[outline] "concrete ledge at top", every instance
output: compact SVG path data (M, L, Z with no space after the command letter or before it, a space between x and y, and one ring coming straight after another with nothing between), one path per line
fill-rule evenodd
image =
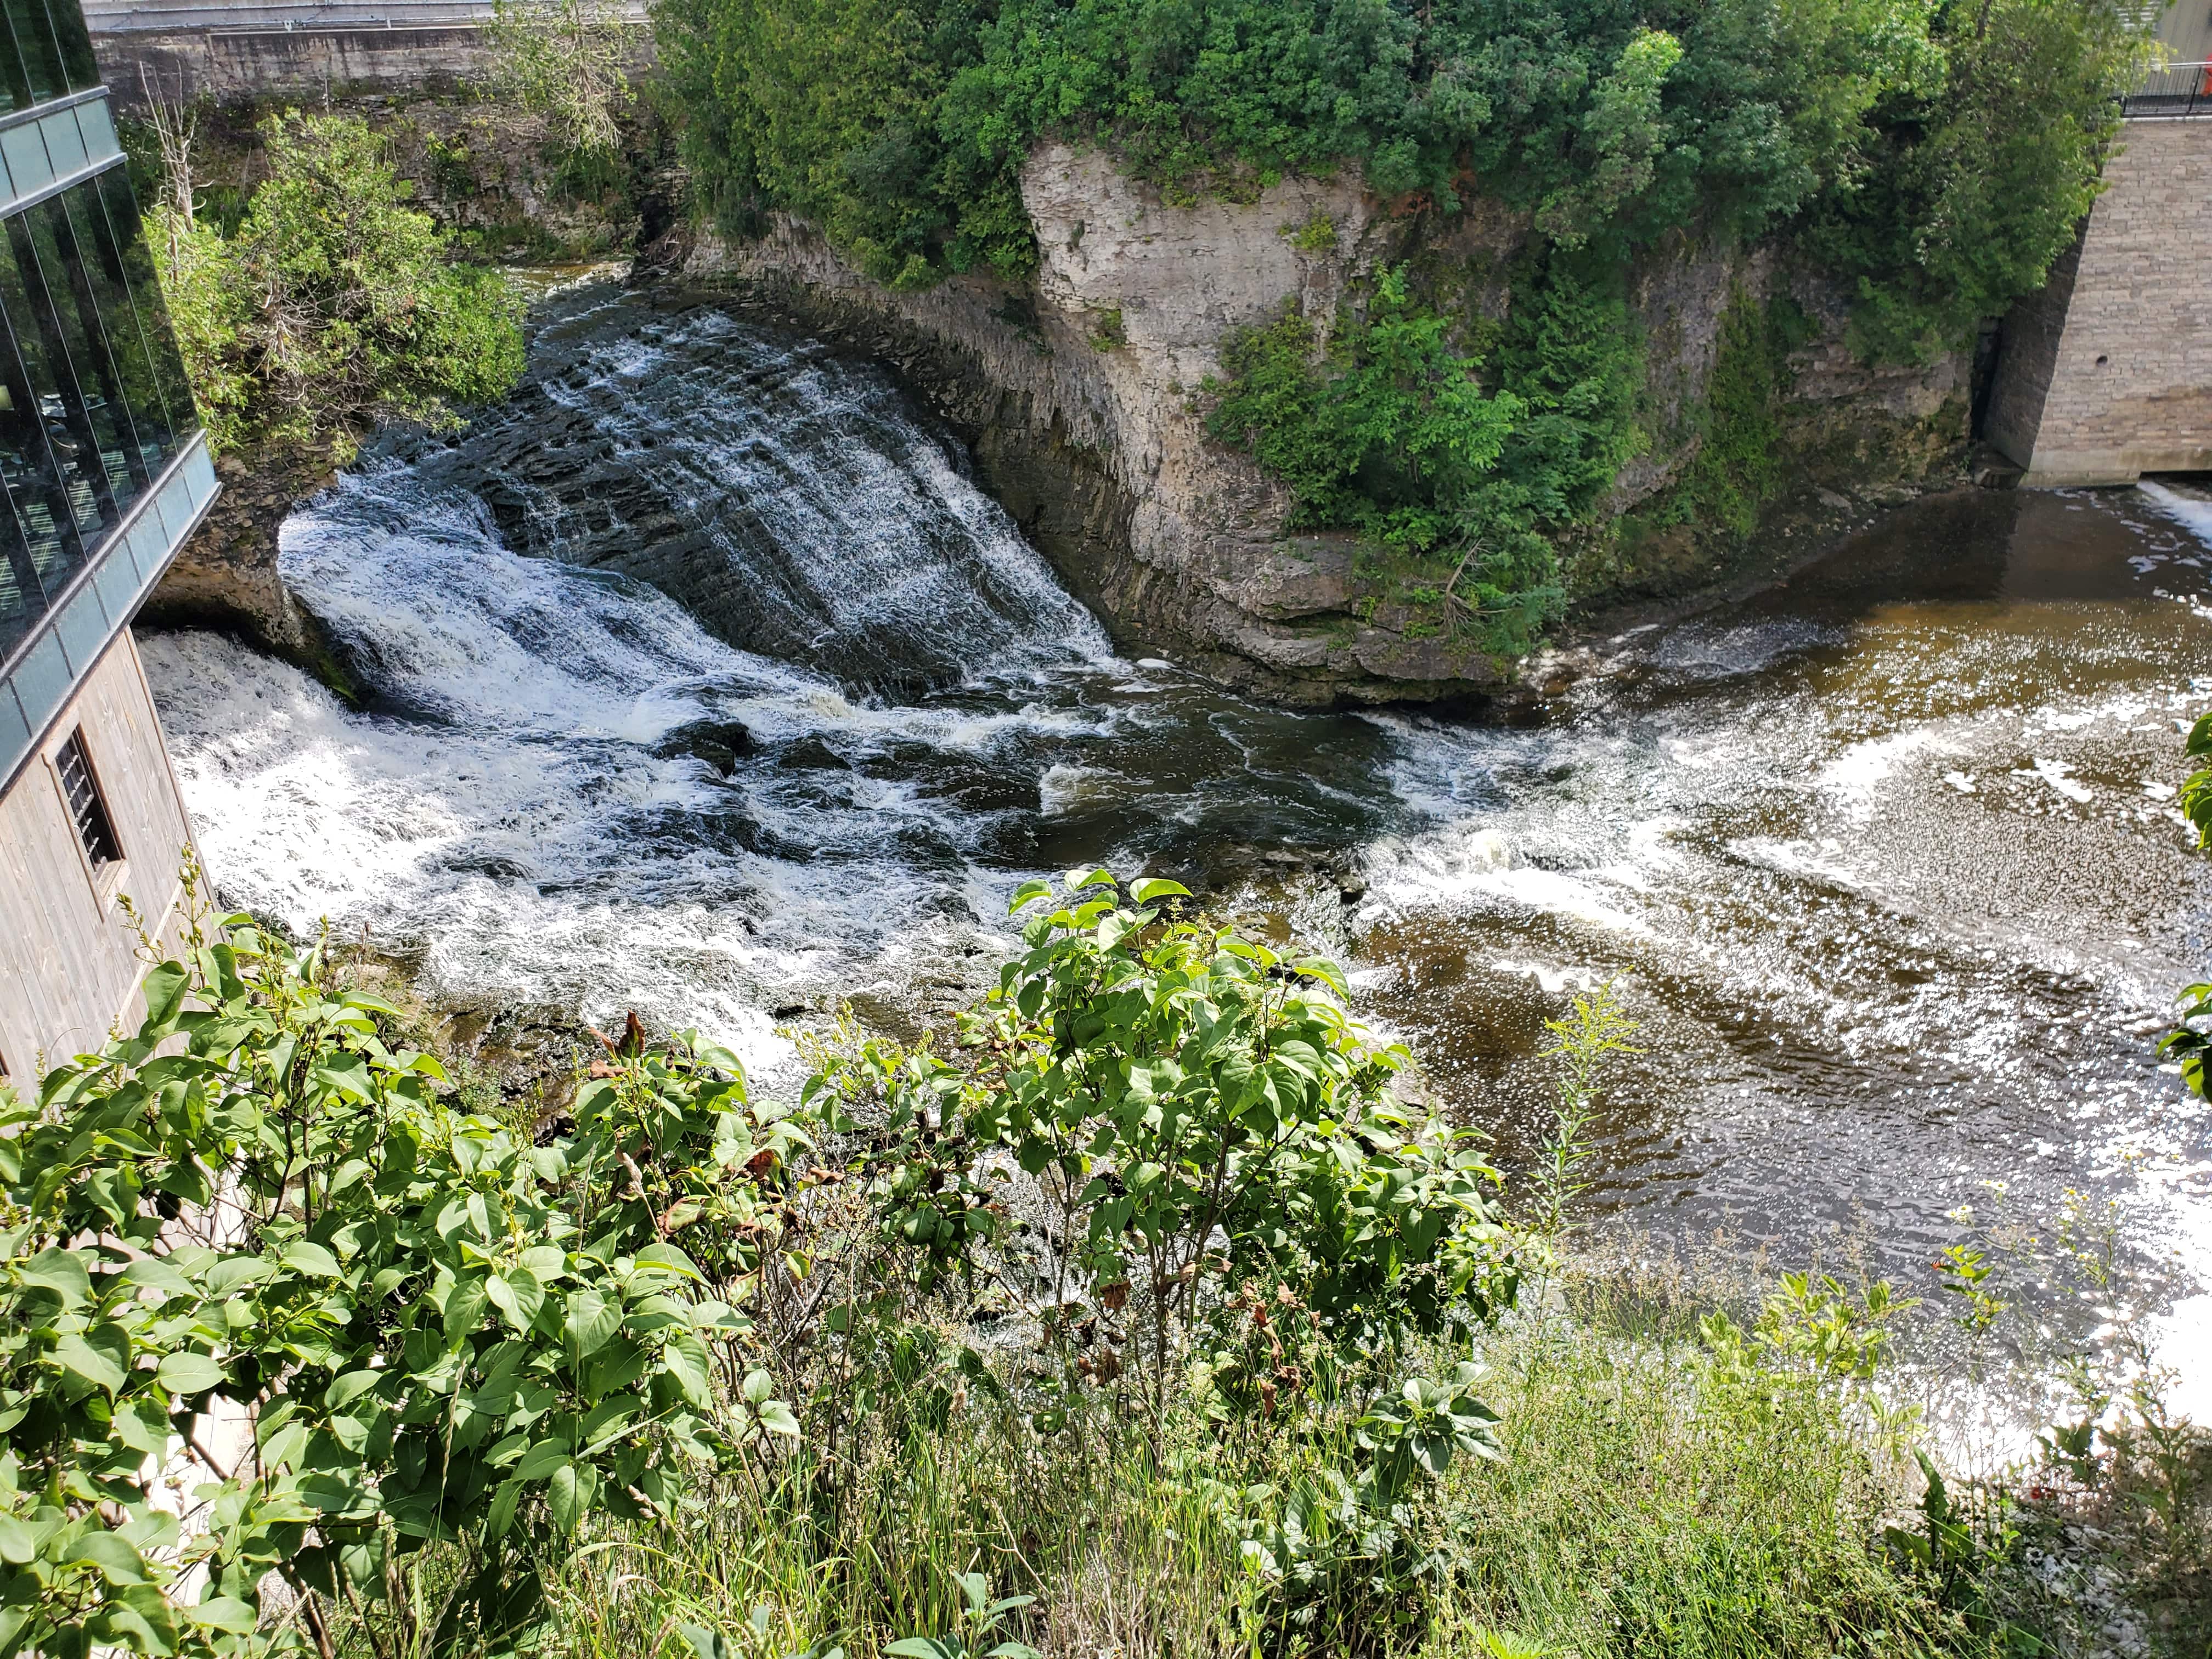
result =
M2017 487L2033 490L2129 485L2138 482L2145 474L2212 472L2212 447L2152 452L2040 452L2024 472Z

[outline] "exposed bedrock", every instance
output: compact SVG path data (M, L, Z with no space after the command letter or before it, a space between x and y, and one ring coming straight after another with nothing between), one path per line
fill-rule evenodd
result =
M1209 198L1182 206L1119 170L1109 152L1048 143L1034 152L1021 182L1042 257L1037 277L1024 288L973 274L916 293L891 290L859 274L806 223L778 217L757 240L675 239L653 251L659 268L729 288L741 301L893 364L972 447L980 477L1125 647L1169 654L1230 684L1300 705L1431 699L1495 691L1513 669L1385 600L1348 536L1291 533L1289 493L1245 457L1206 435L1204 387L1232 330L1269 319L1289 300L1324 328L1353 284L1418 250L1463 269L1472 306L1502 314L1526 222L1480 204L1439 228L1432 215L1394 213L1352 178L1283 179L1244 204ZM1727 307L1740 290L1759 301L1785 288L1814 325L1812 340L1793 354L1779 422L1789 483L1768 513L1774 535L1835 524L1960 476L1966 451L1966 370L1955 357L1921 368L1868 369L1844 347L1843 301L1814 274L1784 270L1765 248L1715 250L1679 237L1638 259L1631 286L1647 346L1644 453L1624 470L1607 510L1623 514L1665 489L1695 455L1704 433L1698 415ZM1689 526L1578 555L1583 597L1600 599L1677 590L1719 576L1712 540Z

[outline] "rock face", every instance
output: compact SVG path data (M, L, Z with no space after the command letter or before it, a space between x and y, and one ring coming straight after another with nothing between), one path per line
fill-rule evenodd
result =
M314 618L293 597L277 574L278 530L295 504L329 483L331 473L325 457L294 449L274 449L256 455L251 466L235 456L222 456L216 464L224 488L202 524L181 550L136 617L137 624L151 628L211 627L239 635L261 650L295 662L349 696L351 692Z
M1488 692L1510 674L1468 641L1425 634L1408 609L1382 602L1348 538L1287 533L1292 503L1282 485L1205 433L1203 388L1232 329L1265 322L1291 302L1323 329L1352 286L1419 246L1475 273L1474 303L1493 316L1505 309L1505 270L1527 228L1499 210L1467 212L1440 238L1416 216L1395 216L1353 179L1281 180L1248 203L1170 204L1098 149L1043 143L1023 171L1022 196L1037 234L1042 268L1029 289L971 274L911 294L883 289L847 265L808 225L784 218L748 243L708 238L661 252L683 271L898 367L973 446L980 477L1073 587L1127 645L1166 652L1228 684L1296 705L1417 700ZM1785 283L1820 330L1798 359L1781 427L1802 472L1798 494L1833 520L1877 493L1955 481L1966 437L1964 368L1954 359L1922 370L1868 371L1842 345L1843 304L1814 277L1784 277L1763 250L1719 252L1679 242L1641 260L1631 284L1650 348L1646 452L1624 471L1610 508L1625 513L1676 478L1701 440L1691 420L1715 356L1723 313L1739 289L1761 299ZM1705 550L1690 535L1653 538L1582 577L1583 590L1633 592L1692 580Z

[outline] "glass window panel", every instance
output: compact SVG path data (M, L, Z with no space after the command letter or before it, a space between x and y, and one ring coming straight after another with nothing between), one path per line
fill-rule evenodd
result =
M8 319L35 399L33 413L42 430L80 546L94 544L119 518L110 489L103 454L112 449L112 419L97 427L82 394L71 366L70 343L51 304L34 257L27 215L7 219L5 270L0 271L0 310ZM50 592L59 586L49 573L47 584Z
M92 182L105 209L124 278L133 303L153 373L170 417L170 431L179 445L200 425L190 386L155 275L153 256L127 177L127 167L106 169Z
M108 621L99 595L96 580L79 586L60 610L54 629L70 660L72 676L80 678L90 671L108 635Z
M51 629L42 629L10 673L12 684L33 728L40 730L66 700L70 690L71 675L59 641Z
M57 200L74 234L85 294L101 322L120 394L135 430L143 477L156 476L177 445L161 380L140 325L125 279L123 258L93 182L68 190Z
M89 160L75 109L64 108L42 115L38 123L45 136L49 158L56 177L69 175L84 167Z
M111 624L126 620L133 611L141 584L125 540L120 538L112 543L94 570L94 582Z
M74 114L85 149L92 160L102 159L120 153L120 145L106 100L103 98L80 103L74 107Z
M31 741L31 727L23 715L11 684L0 680L0 781L3 781L27 752Z
M0 473L46 595L57 594L83 555L72 494L89 502L89 492L80 484L73 493L74 465L83 447L68 431L58 387L48 368L43 330L34 325L31 300L15 258L10 238L0 235L0 312L9 325L0 334Z
M0 502L0 661L11 654L46 608L45 591L27 541L11 503Z
M26 241L32 248L52 315L58 325L58 369L66 366L63 388L65 398L73 379L84 424L94 439L94 455L116 515L126 510L150 479L89 280L63 199L52 197L9 222L20 249Z
M5 0L6 20L13 38L16 61L10 79L18 81L17 107L60 96L71 89L64 62L62 46L45 0Z
M40 121L29 120L0 131L0 156L4 158L10 177L13 194L18 198L46 186L54 177Z

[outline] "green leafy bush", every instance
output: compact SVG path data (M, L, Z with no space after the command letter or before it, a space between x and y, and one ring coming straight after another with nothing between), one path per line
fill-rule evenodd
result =
M427 216L404 206L404 191L377 138L360 118L286 112L259 127L270 175L256 189L234 234L196 219L191 201L172 195L149 214L164 287L211 443L219 450L261 441L332 447L343 460L362 430L380 421L402 417L439 426L454 422L453 406L503 396L524 369L520 299L495 270L453 263L448 239Z
M574 155L604 158L615 153L620 140L619 118L635 98L623 67L627 21L619 9L599 0L495 0L493 16L485 30L486 43L493 50L495 84L500 93L526 110L544 115Z
M1461 1132L1407 1113L1386 1091L1403 1051L1374 1048L1343 1013L1339 970L1318 958L1287 959L1230 928L1170 914L1185 890L1162 880L1121 888L1106 871L1076 871L1066 876L1067 902L1032 916L997 988L961 1024L966 1065L871 1044L825 1060L807 1098L842 1121L866 1101L896 1139L880 1163L888 1232L929 1255L937 1271L975 1272L980 1248L1006 1237L1005 1185L1017 1169L1040 1186L1050 1265L1041 1279L1000 1276L1063 1342L1085 1309L1140 1333L1125 1349L1152 1416L1164 1415L1188 1342L1221 1310L1224 1289L1262 1282L1279 1286L1336 1344L1354 1348L1468 1326L1511 1302L1516 1279L1512 1251L1488 1194L1498 1179ZM1014 897L1017 910L1051 896L1046 884L1029 883Z
M1206 386L1220 395L1207 425L1215 436L1240 447L1290 485L1297 502L1296 523L1358 528L1395 550L1430 551L1452 531L1453 509L1497 462L1522 406L1514 395L1485 396L1477 358L1456 356L1447 343L1445 319L1410 301L1402 270L1383 274L1364 314L1343 318L1319 363L1313 325L1292 311L1269 325L1233 335L1222 356L1231 380Z
M1163 912L1181 888L1074 874L1068 902L1032 920L999 988L963 1023L960 1064L872 1042L830 1053L806 1091L807 1117L853 1148L846 1170L814 1158L805 1120L751 1106L735 1059L684 1034L656 1045L632 1024L580 1079L565 1124L544 1134L465 1111L435 1058L390 1042L395 1010L342 983L324 946L295 949L234 915L146 976L147 1017L136 1034L48 1073L34 1105L0 1090L0 1648L49 1653L249 1654L292 1641L273 1582L319 1644L343 1608L380 1651L496 1650L543 1624L544 1572L597 1528L676 1528L724 1480L833 1497L854 1451L945 1425L967 1393L1009 1397L979 1356L910 1317L915 1292L990 1275L1017 1286L1050 1339L1058 1371L1027 1387L1034 1432L1053 1433L1088 1401L1165 1435L1185 1370L1231 1318L1224 1291L1264 1280L1301 1309L1346 1384L1404 1339L1465 1328L1511 1299L1513 1255L1486 1191L1497 1177L1455 1131L1408 1119L1384 1091L1397 1060L1346 1021L1336 970ZM1398 1392L1361 1420L1376 1478L1394 1493L1480 1425L1463 1390ZM1017 1269L1003 1221L1015 1172L1037 1182L1055 1239L1049 1285ZM1131 1360L1136 1388L1078 1350L1084 1311ZM188 1527L165 1504L163 1481L178 1467L202 1479ZM809 1476L775 1443L803 1432L792 1397L822 1460ZM969 1599L969 1640L1021 1603Z
M350 1605L404 1646L498 1642L537 1618L541 1548L596 1514L672 1520L703 1478L793 1422L738 1356L748 1322L723 1296L755 1266L798 1130L749 1108L734 1060L684 1037L661 1048L626 1039L578 1094L575 1133L544 1144L447 1104L437 1060L384 1042L385 1005L333 985L324 949L295 950L238 917L146 977L148 1017L136 1035L48 1073L34 1106L0 1089L0 1177L6 1182L0 1460L0 1647L29 1652L245 1653L269 1644L268 1574L331 1605ZM206 1474L190 1531L158 1499L163 1468L189 1446ZM409 1557L434 1543L456 1553L440 1606L394 1593ZM234 1455L210 1446L220 1425L245 1426Z
M1589 519L1641 439L1633 420L1643 360L1617 274L1604 274L1595 259L1556 249L1522 265L1492 363L1454 350L1448 319L1409 297L1402 270L1384 273L1364 314L1344 317L1325 353L1316 354L1311 324L1294 313L1231 338L1208 429L1286 481L1297 501L1295 523L1356 530L1376 547L1401 599L1443 608L1446 626L1470 623L1485 647L1501 653L1527 651L1565 600L1550 533Z

